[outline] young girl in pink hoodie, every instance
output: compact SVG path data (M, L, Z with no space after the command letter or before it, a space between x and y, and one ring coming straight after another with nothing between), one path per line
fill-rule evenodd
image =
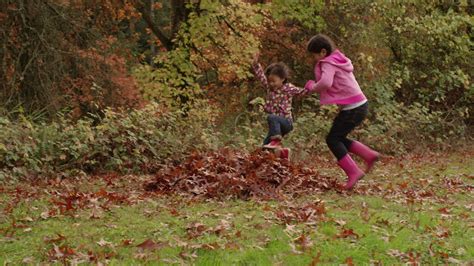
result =
M368 172L379 158L380 154L360 142L348 139L347 135L364 120L368 112L368 103L366 98L358 84L353 73L353 66L349 58L335 48L334 44L328 36L322 34L318 34L310 39L307 50L313 54L316 62L314 70L316 81L310 80L306 83L305 88L308 93L320 93L320 104L336 104L340 106L340 111L334 120L331 128L326 138L326 142L329 148L338 160L338 164L344 171L348 178L345 188L351 190L354 186L365 174L354 161L349 154L349 152L360 156L365 162L367 166L365 172Z

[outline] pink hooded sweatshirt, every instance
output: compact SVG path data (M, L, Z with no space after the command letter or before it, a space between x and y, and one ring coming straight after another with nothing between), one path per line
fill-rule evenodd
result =
M328 56L318 62L315 67L314 70L316 81L311 80L306 83L305 88L309 93L317 92L320 93L320 104L330 104L345 105L357 103L366 100L366 98L359 86L353 73L353 66L350 59L338 50L336 50Z

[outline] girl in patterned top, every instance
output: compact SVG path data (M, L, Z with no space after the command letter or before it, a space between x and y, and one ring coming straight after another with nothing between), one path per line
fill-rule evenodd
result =
M288 159L290 150L287 148L282 148L281 142L283 137L293 130L292 103L293 96L303 94L305 90L302 88L297 87L288 82L289 72L289 68L282 62L270 64L264 71L262 67L258 62L258 55L256 55L254 61L253 66L255 74L260 80L267 91L266 101L264 107L265 110L268 114L267 118L269 130L267 136L264 140L263 144L263 148L276 149L280 152L280 158Z

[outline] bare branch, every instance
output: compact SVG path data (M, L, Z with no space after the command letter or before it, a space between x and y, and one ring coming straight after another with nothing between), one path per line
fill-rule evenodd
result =
M141 13L142 17L155 35L157 36L160 41L168 51L173 49L173 44L170 38L165 35L161 30L155 23L148 12L147 12L145 3L142 2L144 1L135 1L135 6L140 13Z

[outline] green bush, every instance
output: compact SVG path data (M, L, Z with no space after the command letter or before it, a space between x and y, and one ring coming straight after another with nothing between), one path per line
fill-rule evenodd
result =
M406 73L400 86L397 90L397 99L408 104L415 102L419 102L433 110L447 111L457 109L452 113L448 114L453 119L460 116L465 117L472 111L467 108L473 100L474 87L471 81L472 70L473 44L470 34L473 24L472 18L469 14L462 12L455 12L451 9L445 12L427 7L421 7L414 13L411 9L405 8L395 12L394 6L390 6L386 8L392 10L385 18L388 24L385 32L395 60L392 68Z
M441 148L445 147L445 141L450 140L446 143L453 143L464 140L470 137L469 133L464 123L445 121L445 113L438 111L431 111L424 105L417 103L407 106L401 103L388 102L384 105L372 100L369 105L370 112L368 118L348 137L360 140L386 154L398 155L429 146L437 145ZM312 97L304 101L313 101L317 103L306 104L303 109L295 113L294 129L284 141L284 145L292 148L297 159L306 159L317 154L328 154L329 152L325 142L325 138L338 111L338 106L321 106L316 110L307 107L314 105L318 105L316 97ZM267 132L266 118L263 112L255 110L240 113L229 119L234 126L227 124L219 130L227 134L220 133L221 142L229 146L250 151L261 145L261 143Z
M168 112L156 104L150 104L143 109L126 112L121 112L108 109L98 125L94 125L92 119L82 119L74 122L68 118L62 117L58 121L47 123L33 123L24 117L19 121L14 122L4 118L0 118L0 168L4 175L11 174L18 176L26 176L47 175L55 173L63 173L67 175L71 170L90 172L109 170L121 172L145 172L154 170L159 164L178 159L193 150L206 149L217 145L214 138L210 137L209 132L212 125L210 110L202 107L196 113L202 114L184 117L180 112Z

